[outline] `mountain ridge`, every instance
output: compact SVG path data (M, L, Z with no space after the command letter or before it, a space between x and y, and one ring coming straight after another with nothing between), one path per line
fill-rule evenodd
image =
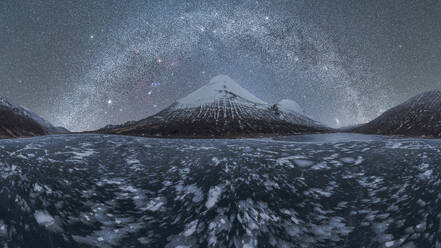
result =
M5 97L0 96L0 138L9 138L28 137L62 133L68 132L68 130L64 128L54 126L30 110L20 105L14 103Z
M373 120L367 123L350 128L345 131L370 134L397 135L414 136L441 137L441 90L433 90L424 92L412 97L406 101L388 110Z
M274 135L286 135L329 131L330 129L304 115L290 111L284 111L275 105L268 104L255 96L225 75L220 75L213 78L209 83L186 96L178 100L167 108L154 115L138 121L112 126L98 130L98 132L107 133L145 136L164 137L248 137Z

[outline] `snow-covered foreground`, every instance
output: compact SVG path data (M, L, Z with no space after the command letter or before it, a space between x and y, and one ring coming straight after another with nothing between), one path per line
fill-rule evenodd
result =
M0 246L11 247L279 247L439 247L441 243L441 181L440 177L441 155L441 140L397 139L383 137L342 134L322 134L270 139L204 140L155 139L104 135L64 135L0 141Z

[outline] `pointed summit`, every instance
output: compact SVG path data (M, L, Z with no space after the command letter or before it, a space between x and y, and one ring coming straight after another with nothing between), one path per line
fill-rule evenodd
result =
M317 132L323 132L329 130L302 114L277 108L264 102L243 88L228 76L221 75L213 78L209 83L171 105L157 114L136 122L130 122L117 126L109 126L98 131L104 133L144 136L177 137L215 137L219 138L242 137L250 137L274 135L282 135Z
M251 103L266 104L265 102L255 96L247 90L243 88L232 79L228 76L224 75L219 75L210 80L208 84L202 87L185 97L177 101L179 107L198 107L202 105L210 104L216 102L228 99L238 98L237 100L244 101L242 102L248 101Z

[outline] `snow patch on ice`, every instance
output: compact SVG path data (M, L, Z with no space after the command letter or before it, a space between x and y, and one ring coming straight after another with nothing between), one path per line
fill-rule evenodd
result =
M38 210L34 212L34 217L38 224L42 226L51 231L55 231L54 232L58 231L62 231L61 227L58 226L53 216L49 214L46 210Z
M223 189L223 185L217 185L219 186L211 187L208 193L208 197L207 201L205 205L207 208L208 209L212 208L218 201L220 196L221 196Z
M186 225L186 229L183 234L183 235L187 237L193 235L196 230L198 224L198 220L195 220L190 223Z
M8 234L8 231L7 226L4 221L0 219L0 239L2 238L6 238Z
M43 211L37 210L34 214L34 216L38 224L48 227L47 226L54 224L55 224L55 220L47 211Z
M347 163L354 163L355 161L355 159L351 157L344 157L340 159L342 162Z
M313 162L309 160L308 160L297 159L293 160L296 165L300 167L308 167L314 164Z
M186 195L192 194L193 196L192 201L196 203L200 202L204 199L204 195L202 191L196 184L191 184L193 185L181 186L183 185L178 185L177 184L176 189L178 193L184 193L178 198L181 199L185 198Z
M42 188L38 183L35 183L34 186L34 188L33 188L35 192L41 192L43 190L43 186Z
M160 210L161 207L166 204L166 199L163 197L156 197L148 202L146 207L141 210L148 210L154 212Z
M79 152L74 151L70 152L75 156L73 158L77 160L83 160L83 159L95 154L96 152L94 150L89 149Z

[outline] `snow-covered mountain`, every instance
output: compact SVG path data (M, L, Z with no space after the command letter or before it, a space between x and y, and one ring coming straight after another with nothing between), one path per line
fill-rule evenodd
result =
M236 137L295 134L327 131L328 128L297 112L300 107L294 108L292 102L286 101L284 105L270 105L255 96L227 76L220 75L213 78L209 83L173 104L157 114L137 122L132 122L117 126L107 126L98 132L132 135L147 136L202 137Z
M65 133L69 131L61 127L55 127L41 117L22 106L15 104L11 102L6 98L0 96L0 138L24 137L50 134Z
M366 124L347 129L346 131L374 134L399 135L416 136L441 137L441 90L435 90L433 91L425 92L411 98L405 102L385 112L377 118Z

